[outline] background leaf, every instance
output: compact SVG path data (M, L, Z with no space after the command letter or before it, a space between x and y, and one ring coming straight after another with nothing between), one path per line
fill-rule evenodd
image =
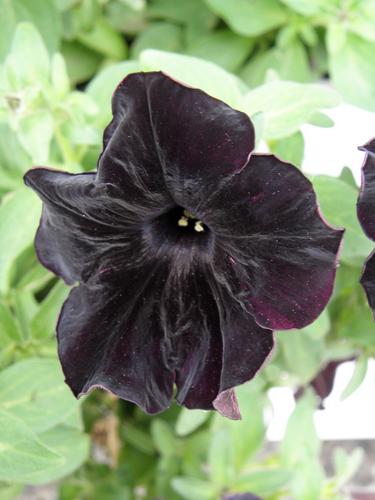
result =
M223 18L235 32L243 35L254 36L261 34L277 27L284 23L287 19L286 12L277 0L267 0L267 2L260 0L237 0L235 8L233 8L233 5L225 0L206 0L208 4L216 14Z
M264 136L268 139L279 139L290 135L296 133L303 124L309 121L312 116L319 110L335 106L339 103L339 98L337 94L330 89L320 85L310 84L301 84L292 82L278 81L274 81L265 84L247 93L243 98L241 107L250 115L260 112L264 113L265 123Z
M1 245L0 252L0 293L5 293L9 284L9 271L13 260L32 242L39 223L41 204L35 195L28 189L23 187L6 197L0 207L0 234L5 235L6 241L6 245Z
M8 413L0 408L0 480L25 483L30 482L34 476L39 474L43 470L47 470L53 467L59 467L62 463L61 457L53 451L49 450L29 428L24 422L13 414Z
M0 407L11 415L22 420L32 430L39 433L47 430L62 422L78 407L78 403L64 382L63 375L58 361L53 359L29 359L14 364L0 373Z
M228 104L236 107L241 97L240 82L232 75L213 63L189 56L153 50L146 50L141 53L140 60L141 68L146 71L155 70L161 70L174 78L194 87L202 89L207 93L222 100Z
M354 265L363 263L363 259L371 252L373 245L365 236L359 224L356 214L356 203L358 194L357 190L350 186L345 182L339 179L327 176L317 176L313 178L313 182L323 214L332 225L338 228L345 227L344 241L341 256L341 260L346 263Z

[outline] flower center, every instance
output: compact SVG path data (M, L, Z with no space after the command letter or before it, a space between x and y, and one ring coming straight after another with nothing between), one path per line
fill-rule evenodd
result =
M208 250L211 246L213 235L207 225L195 215L183 207L176 206L155 218L148 226L149 230L147 234L152 236L152 243L159 247L165 244L172 245L180 248L195 248L201 250Z
M199 233L203 232L205 231L205 227L203 223L196 217L192 214L187 209L183 209L183 212L181 216L178 220L177 223L179 227L189 228L189 224L192 224L195 231Z

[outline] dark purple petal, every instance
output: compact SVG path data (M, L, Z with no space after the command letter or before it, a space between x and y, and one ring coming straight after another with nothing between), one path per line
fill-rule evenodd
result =
M91 231L96 233L100 227L91 217L89 210L91 197L96 197L98 193L95 184L95 174L85 174L75 175L43 168L34 168L25 174L25 183L36 191L43 201L43 211L35 242L37 254L43 265L56 274L62 277L68 284L72 284L76 281L83 278L95 260L97 252L89 237ZM104 231L103 236L108 232Z
M104 149L98 165L99 180L121 186L128 201L148 207L158 206L168 198L168 190L176 203L188 208L196 205L200 193L215 189L222 175L240 171L247 162L254 145L254 130L249 118L244 113L234 110L222 102L206 94L200 90L188 87L159 72L130 74L121 82L113 96L113 120L106 130L104 140Z
M121 192L115 186L98 182L94 173L72 174L44 168L34 168L25 175L25 183L36 191L43 201L43 211L35 242L36 252L43 265L62 278L70 285L77 281L86 282L93 276L109 270L115 271L136 265L138 259L142 259L144 248L142 244L142 214L124 200Z
M227 307L231 303L216 295L215 290L205 289L204 283L196 282L197 295L184 296L184 303L191 304L196 303L194 310L189 313L191 326L185 335L181 335L178 344L178 351L181 364L177 372L176 382L178 390L176 398L179 403L189 408L213 409L213 407L233 418L238 418L238 407L234 393L229 390L253 378L270 354L273 347L273 336L272 332L257 325L251 315L238 307L233 306Z
M229 181L218 193L208 200L203 210L207 215L204 221L215 232L217 244L224 249L232 266L232 271L242 285L243 296L247 296L258 323L263 326L274 329L300 328L312 322L321 312L331 296L337 265L338 253L344 230L335 230L326 223L320 212L312 185L299 170L271 155L253 155L247 167Z
M241 415L240 410L236 394L234 389L227 389L219 394L213 402L213 406L221 415L234 420L241 420Z
M172 396L174 377L173 372L167 368L165 361L164 340L158 316L158 296L160 288L154 287L150 275L145 274L112 277L112 281L79 286L73 289L63 307L57 328L60 359L67 382L76 396L84 394L94 387L100 387L110 391L119 397L134 402L149 413L157 413L168 407Z
M324 401L330 394L333 388L335 378L338 367L343 363L350 361L356 358L351 357L335 361L331 361L327 363L317 375L310 381L308 385L312 387L319 398L319 408L324 410ZM295 393L295 398L298 399L303 395L305 391L305 387L300 386Z
M273 346L273 333L258 326L249 314L241 310L232 313L220 310L203 275L198 269L189 276L178 275L178 269L169 270L164 266L157 271L150 266L136 272L125 274L103 273L97 281L92 280L86 285L73 289L63 308L58 326L59 355L68 384L76 395L84 394L95 386L106 388L118 396L136 403L149 413L155 413L167 407L171 397L174 379L178 389L176 400L187 408L215 409L232 418L239 418L239 410L232 388L252 378L268 356Z
M362 169L362 184L357 206L357 211L359 220L367 236L373 240L375 240L375 139L374 139L360 148L360 149L366 152L365 160Z
M364 269L360 281L365 291L368 301L369 305L373 312L375 319L375 249L368 258L365 263Z

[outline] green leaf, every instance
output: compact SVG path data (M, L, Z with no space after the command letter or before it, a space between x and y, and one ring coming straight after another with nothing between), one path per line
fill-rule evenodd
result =
M167 455L163 454L158 460L154 474L154 481L155 489L154 495L158 498L166 498L169 500L180 500L180 498L173 489L171 484L171 480L176 476L181 473L180 468L180 461L176 459L176 455Z
M330 25L328 33L329 64L331 77L335 86L340 92L345 100L350 103L369 111L375 111L375 62L373 57L374 49L374 43L367 41L352 33L345 32L345 28L340 25Z
M273 69L279 76L283 80L302 82L310 82L313 76L311 70L307 52L302 42L296 38L285 46L272 48L265 51L258 51L252 56L247 64L243 68L240 73L241 78L251 87L256 87L264 83L268 70Z
M10 55L6 59L4 67L9 81L13 84L13 88L17 89L21 89L28 85L33 85L37 82L43 83L48 81L50 72L50 64L49 55L45 46L42 38L37 30L31 23L23 22L18 25L12 43Z
M352 2L351 8L347 14L346 28L355 33L361 37L373 42L375 42L375 2L372 0L367 1L357 2Z
M0 61L4 59L9 50L10 46L17 24L23 21L28 21L33 24L43 37L46 46L51 54L57 51L61 33L61 25L60 16L53 0L34 1L26 0L0 0L0 10L2 17L2 28L0 31ZM34 62L37 66L39 61L28 61L23 57L23 61L28 65Z
M126 441L138 450L147 455L153 455L155 452L155 448L152 440L149 434L142 430L137 427L129 422L126 422L122 429L122 434L125 441Z
M12 365L0 373L0 407L15 417L19 418L35 432L42 432L51 428L68 417L74 409L78 407L78 402L64 383L64 379L58 361L53 359L36 359L30 358Z
M280 81L275 81L265 84L251 91L244 96L241 108L251 115L257 112L263 112L265 116L265 137L269 139L279 139L293 134L318 111L323 108L329 108L337 105L339 101L337 94L328 88L314 84L301 84L292 82Z
M25 116L19 121L19 128L18 137L20 142L35 164L44 164L48 162L50 143L53 136L54 126L54 122L51 114L49 110L40 110Z
M164 421L160 419L152 420L151 427L151 435L157 449L162 455L166 456L170 456L175 454L176 450L176 439L169 425Z
M102 59L98 53L90 49L78 42L70 42L64 41L61 46L61 52L64 57L67 67L68 74L72 84L75 84L87 81L95 74L98 69Z
M232 3L225 0L206 0L206 2L217 15L221 17L226 21L233 31L246 36L257 36L280 26L287 21L287 12L277 0L267 0L267 3L263 0L236 0L235 9Z
M50 272L40 264L36 257L33 245L29 245L13 262L10 271L10 287L29 292L37 292L46 285L51 278Z
M343 391L340 398L341 401L347 398L353 394L360 386L364 380L367 372L368 365L368 361L367 357L363 356L356 361L354 370L352 375L347 385Z
M210 95L220 99L230 105L236 107L241 97L240 82L237 78L215 64L194 57L154 50L146 50L141 53L140 60L141 68L146 71L157 70L161 70L174 78L183 82L189 85L203 90Z
M51 63L51 82L54 89L58 97L62 98L68 94L70 89L70 84L66 66L65 61L63 57L60 53L56 53L53 57Z
M256 113L250 117L254 127L255 133L255 147L256 149L263 138L265 123L264 113L260 112Z
M19 185L16 187L21 187L23 184L22 174L31 167L31 161L29 157L23 149L18 140L15 132L5 123L0 123L0 172L4 172L6 170L10 176L14 177L15 181ZM2 185L2 181L0 179L0 185Z
M177 419L175 428L177 435L182 436L186 436L188 435L197 429L205 422L206 422L210 415L209 411L199 410L190 410L182 407Z
M180 494L183 499L192 500L213 500L217 498L215 494L215 489L213 485L206 481L201 480L193 477L175 477L172 481L172 485L175 491Z
M349 167L344 167L341 172L339 178L355 189L358 189L358 187L352 171Z
M341 261L353 265L357 264L362 265L364 259L372 251L373 245L366 237L357 219L356 210L356 204L358 191L343 181L337 178L326 176L317 176L312 179L313 183L323 215L326 217L329 223L336 227L345 227L344 243L341 254Z
M308 335L311 339L316 340L322 339L329 333L331 324L329 315L327 311L328 310L324 310L314 322L300 330L299 331L304 333Z
M42 303L39 309L31 321L31 329L32 337L38 339L49 337L54 335L56 325L59 312L69 292L69 288L60 280L52 289Z
M299 466L300 463L306 461L306 459L313 460L317 460L321 445L316 433L313 417L316 405L315 397L310 390L305 392L303 396L297 401L296 406L288 422L284 438L281 444L281 457L284 463L289 467Z
M3 243L0 248L0 293L6 293L9 283L9 273L13 260L32 242L39 223L41 207L41 203L32 191L24 187L11 194L7 195L0 207L0 234L3 235Z
M139 71L139 64L135 61L125 61L108 67L101 71L91 80L86 89L87 94L94 100L100 110L100 114L98 116L99 123L104 126L110 121L112 116L111 103L113 93L118 84L130 73Z
M23 421L13 414L0 409L0 480L14 482L29 483L33 476L43 470L47 470L53 467L58 467L62 464L62 460L59 455L48 449Z
M61 479L80 467L88 457L90 448L90 441L89 437L78 430L64 425L59 425L39 435L40 441L52 451L60 456L61 464L50 467L46 470L41 470L38 474L36 471L28 481L29 484L42 484Z
M221 490L231 485L235 476L234 461L234 449L229 429L224 428L215 433L212 437L209 450L208 459L209 472L211 481L218 490Z
M212 28L215 21L215 17L203 0L178 1L174 0L153 0L147 10L148 16L153 19L163 19L185 25L196 33L198 32L207 31L207 29Z
M291 476L291 497L303 500L314 500L321 498L321 494L324 484L324 474L319 459L321 444L316 432L314 424L314 414L316 403L315 397L310 389L304 393L304 394L297 402L294 410L288 422L284 438L281 444L281 456L282 464L289 469L294 469L299 472Z
M339 486L345 485L355 474L358 470L362 463L364 459L364 450L361 448L356 448L350 452L347 451L343 448L339 447L335 447L333 451L333 461L335 472L335 479Z
M284 369L298 377L298 381L302 384L309 382L319 371L324 358L325 346L324 341L312 338L306 332L293 330L289 332L279 332L278 339L280 354Z
M253 39L244 37L236 34L228 30L221 30L210 33L206 33L200 36L195 37L190 43L186 51L189 55L211 61L229 71L233 72L237 70L246 59L252 50L255 43Z
M354 288L352 287L350 296L346 298L341 298L333 303L331 308L335 313L335 320L333 324L335 333L339 339L343 339L346 343L350 342L350 346L368 351L373 353L374 345L374 321L372 313L369 307L363 290L358 285L361 273L361 270L357 269L357 281Z
M111 2L106 5L106 16L114 28L120 32L133 36L147 28L148 20L146 19L146 11L141 11L135 10L125 4L115 1L116 2ZM149 14L148 10L147 14Z
M301 167L304 155L304 138L301 132L299 131L291 135L282 139L274 141L271 141L270 146L271 151L282 160L293 164L294 165Z
M325 12L325 8L329 2L326 0L280 0L287 6L299 13L305 16L312 16L321 14Z
M107 57L117 60L125 59L127 54L127 46L124 39L111 25L104 17L96 17L95 22L91 30L89 31L79 33L77 39L85 46Z
M257 379L252 381L237 388L236 392L241 412L241 421L231 421L218 415L215 416L214 424L214 432L223 428L229 429L233 450L233 463L236 471L242 470L252 456L257 452L263 441L265 433L265 426L263 418L263 414L265 403L265 399L264 395L260 390L257 384Z
M15 313L20 326L23 333L23 338L28 340L31 338L30 323L31 319L34 315L38 309L38 305L33 294L31 292L22 290L11 290L11 296Z
M121 2L135 10L143 10L146 6L146 0L120 0Z
M181 28L173 24L165 22L154 22L135 39L131 47L131 58L137 59L143 50L148 49L155 49L173 52L177 52L181 51L182 45L182 32Z
M246 474L242 476L235 482L233 487L236 492L248 492L250 491L255 494L264 496L273 495L279 493L279 490L287 486L291 478L292 474L290 470L278 468L271 468L269 469L257 470Z
M24 488L24 486L19 484L11 484L3 483L5 484L0 484L0 498L3 500L13 500L20 497Z
M312 115L308 123L312 125L322 127L326 127L326 128L334 126L334 121L327 115L325 113L317 112Z
M0 348L2 348L10 342L19 342L22 338L22 333L9 307L4 303L0 302Z

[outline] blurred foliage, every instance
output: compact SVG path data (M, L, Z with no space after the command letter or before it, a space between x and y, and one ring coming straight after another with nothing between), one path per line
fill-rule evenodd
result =
M33 165L42 164L74 172L93 170L100 152L102 131L111 118L110 99L115 86L128 73L141 70L163 70L179 80L202 89L250 115L257 129L257 143L263 139L279 157L303 167L304 140L299 128L307 122L319 126L333 125L324 110L338 104L339 98L375 112L375 2L371 0L42 0L0 0L2 27L0 34L0 275L0 499L14 499L26 484L42 484L58 480L60 500L219 499L230 493L251 492L269 500L291 497L301 500L346 499L346 484L363 461L360 449L349 454L338 448L334 455L334 474L328 478L319 461L321 446L314 429L313 414L319 403L308 386L329 362L357 358L356 369L342 396L347 397L359 387L366 373L368 359L375 356L374 322L359 282L362 263L373 247L360 228L354 212L358 189L346 168L339 179L321 175L312 179L325 217L331 224L347 228L334 296L325 312L313 324L298 332L277 333L278 344L271 363L251 382L237 390L244 420L235 423L210 412L184 410L174 405L161 416L150 418L133 405L96 390L79 404L66 388L56 356L55 323L69 289L38 263L32 245L41 209L38 198L23 186L22 174ZM274 386L305 387L304 394L297 402L281 446L266 446L264 417L271 411L267 391ZM323 78L330 78L331 86L316 83Z

